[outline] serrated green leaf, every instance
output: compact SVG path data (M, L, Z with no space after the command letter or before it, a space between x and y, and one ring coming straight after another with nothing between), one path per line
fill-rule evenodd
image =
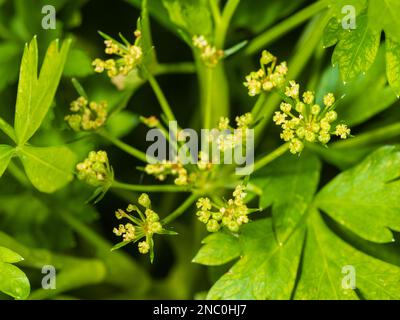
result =
M16 263L21 261L24 260L20 255L13 251L5 247L0 246L0 262L9 263Z
M340 119L350 126L354 126L362 123L392 106L397 100L396 96L391 88L387 84L386 74L384 74L385 66L385 51L382 47L378 53L377 58L372 66L365 75L360 75L351 82L345 85L341 82L338 67L333 68L328 67L324 73L317 91L317 103L322 103L323 97L327 92L334 92L336 97L342 97L337 100L335 110L340 115Z
M357 28L343 33L341 39L335 49L332 58L332 62L334 65L338 64L341 72L342 80L346 82L351 80L361 73L367 72L374 62L378 52L380 40L380 32L372 29L368 26L367 16L365 14L358 17L357 22Z
M345 277L348 273L346 267L350 267L354 272L354 284L361 294L363 298L370 299L400 299L400 268L371 257L355 249L346 243L329 230L322 220L317 211L314 210L308 219L306 245L304 250L302 270L294 297L296 299L307 300L311 299L318 300L332 299L336 300L341 299L347 300L360 298L356 291L348 287L349 283L347 282Z
M201 264L209 266L216 266L224 264L236 258L240 255L240 250L238 238L226 233L218 232L219 233L212 234L205 238L202 242L203 245L192 261L192 262Z
M388 36L386 39L386 61L387 75L388 81L398 98L400 95L400 41L397 41Z
M14 148L10 147L12 146L4 145L0 145L0 177L2 176L4 172L7 168L10 161L14 154Z
M368 11L369 19L371 27L379 31L384 30L386 35L396 39L398 41L400 41L400 2L397 0L369 0L369 6Z
M257 221L243 227L239 240L241 244L242 256L240 260L223 276L217 281L208 293L207 299L289 299L294 286L301 252L304 235L304 229L298 230L283 246L279 246L275 239L271 219L267 219Z
M31 42L29 46L26 46L22 60L20 71L20 79L18 89L15 118L15 123L14 123L18 144L21 145L25 144L39 128L51 105L66 61L71 40L65 40L60 51L58 48L58 40L53 41L50 45L47 51L39 76L37 78L38 58L38 52L36 36Z
M382 147L369 156L360 164L354 168L340 174L321 190L317 196L316 200L317 206L338 222L360 236L366 239L374 242L383 243L392 241L393 237L392 230L400 231L400 215L398 214L400 209L400 180L395 180L400 177L400 151L395 147Z
M40 191L47 193L51 193L63 187L73 179L73 170L75 162L75 154L68 148L64 146L56 147L44 147L40 148L28 146L20 147L19 154L27 175L32 184Z
M369 0L327 0L328 4L331 9L332 14L333 16L342 18L345 14L342 11L345 6L351 6L355 8L356 13L362 12L366 7L367 5L367 1Z
M260 200L260 207L264 209L272 205L273 225L278 240L281 244L288 238L298 225L306 211L313 198L319 182L320 162L316 156L305 151L299 158L292 155L286 155L279 158L264 169L259 171L251 181L263 190Z
M325 48L327 48L335 45L339 40L340 28L341 28L340 21L339 22L337 18L332 18L327 25L324 30L323 39L323 44Z

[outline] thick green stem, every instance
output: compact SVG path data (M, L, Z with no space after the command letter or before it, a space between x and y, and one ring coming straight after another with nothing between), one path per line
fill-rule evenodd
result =
M261 50L270 44L274 41L292 30L312 17L327 7L327 2L323 0L312 4L304 9L293 15L269 30L253 39L247 47L244 52L247 55L251 55Z
M262 93L261 93L256 102L251 112L254 120L255 119L258 120L259 115L265 103L266 99L266 94Z
M220 20L216 22L215 44L216 48L223 48L224 46L226 36L229 26L232 17L236 9L240 2L240 0L228 0L223 10L223 12Z
M132 191L147 192L189 192L189 189L187 187L172 185L144 185L138 184L138 185L123 183L116 181L114 181L111 187L112 188L126 190Z
M162 220L162 224L167 224L173 221L184 213L198 198L198 196L197 194L193 194L185 200L177 209L165 218Z
M209 4L214 21L217 25L220 22L221 16L220 10L218 4L219 0L209 0Z
M213 84L213 69L208 67L207 72L207 79L206 96L205 100L204 113L203 120L204 120L203 124L203 128L209 129L211 125L212 114L212 110Z
M253 172L254 172L262 168L276 159L288 151L289 147L289 143L286 143L284 144L262 158L258 160L254 163L254 168Z
M194 64L191 62L182 62L178 63L158 64L155 70L155 75L174 74L191 74L196 72L196 68Z
M147 155L143 152L123 142L117 138L113 137L107 132L105 130L101 130L97 132L99 135L107 140L113 144L117 147L134 157L142 161L147 163Z
M370 131L359 135L353 138L347 140L343 140L335 143L331 147L335 149L352 148L363 146L367 146L394 138L400 136L400 123L397 123L390 125Z
M148 73L148 80L159 102L162 109L166 116L169 121L175 121L175 117L169 104L162 90L154 76L152 74Z

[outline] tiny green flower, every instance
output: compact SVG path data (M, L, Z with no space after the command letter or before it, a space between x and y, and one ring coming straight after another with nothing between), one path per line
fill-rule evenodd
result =
M282 140L289 143L289 151L294 154L300 153L304 148L304 142L314 143L318 142L325 145L329 142L333 134L338 136L342 139L347 139L350 135L350 129L345 125L337 125L335 131L331 131L331 124L337 120L337 114L334 110L335 104L335 96L331 93L325 95L323 108L319 105L314 103L315 98L313 92L308 91L303 94L303 101L299 100L300 86L295 82L291 80L285 92L287 102L283 102L280 107L281 111L276 111L273 120L277 125L281 126L283 130L280 136ZM293 107L298 114L292 113Z
M145 193L141 194L141 195L138 200L138 203L142 206L146 208L150 208L151 206L151 201L149 197L146 193Z
M214 46L210 45L209 43L203 35L195 35L192 39L193 46L199 50L200 52L200 57L201 59L207 67L215 67L223 56L224 56L224 54L223 50L218 49Z
M107 70L107 75L111 78L121 75L126 76L131 71L139 66L142 60L143 54L142 49L140 44L141 36L140 31L136 30L134 33L136 39L135 40L134 44L124 44L117 41L113 39L106 39L104 43L106 47L104 52L108 55L112 55L116 56L116 59L109 59L104 61L98 58L95 59L92 64L94 67L95 72L101 73Z
M284 84L286 80L286 76L288 72L288 68L286 62L282 62L282 63L276 66L277 58L267 51L263 51L262 56L260 60L260 64L261 68L255 72L254 71L247 75L245 79L244 85L248 90L248 94L251 96L256 96L264 91L269 92L276 88L278 88Z
M116 236L122 236L123 241L115 246L114 250L128 243L134 243L144 238L145 240L138 243L138 249L140 253L145 254L150 253L150 259L152 260L154 255L153 238L154 234L174 234L176 233L164 229L160 221L159 215L154 210L150 209L151 201L148 195L143 193L138 199L138 203L146 209L143 213L136 205L130 204L125 211L121 209L118 209L115 214L117 219L120 220L125 218L131 221L125 225L120 224L118 228L114 228L113 231ZM133 215L136 211L137 216Z
M76 168L78 172L78 179L82 180L91 185L96 187L105 184L109 183L113 178L113 173L108 160L107 154L105 151L101 151L95 152L96 151L91 151L86 159L82 162L77 164Z
M88 102L84 97L80 97L72 102L70 109L74 114L69 115L64 118L72 129L77 132L82 131L87 131L96 130L100 128L105 124L107 117L107 103L103 101L99 103L95 102Z
M246 195L245 191L246 187L243 184L237 185L233 193L233 198L226 201L224 206L220 207L212 203L209 198L200 198L197 203L197 208L201 209L196 214L200 222L206 224L206 227L209 232L217 232L223 227L224 227L233 232L237 232L239 230L240 226L249 222L248 214L252 212L244 203L244 199ZM212 210L217 207L216 211Z

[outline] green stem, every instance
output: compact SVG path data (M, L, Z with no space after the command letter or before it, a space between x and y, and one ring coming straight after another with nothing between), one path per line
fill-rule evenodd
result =
M312 17L319 12L326 8L327 8L327 3L325 0L321 0L312 4L304 9L293 15L282 22L253 39L244 51L245 55L251 55L266 47L268 45L285 34L292 30Z
M196 68L194 64L191 62L180 62L178 63L158 64L156 68L155 73L156 75L173 74L191 74L196 72Z
M180 186L172 185L142 185L138 184L138 185L124 183L116 181L114 181L111 187L112 188L126 190L132 191L149 192L189 192L189 188Z
M104 130L102 130L97 132L100 136L104 138L113 144L117 147L134 157L146 163L148 162L147 159L147 155L143 152L123 142L117 138L113 137L107 132Z
M258 160L254 163L254 168L253 172L254 172L262 168L276 159L288 151L289 147L289 143L286 143L284 144L262 158Z
M229 26L232 17L236 10L236 9L240 2L240 0L228 0L223 10L223 12L220 20L216 22L217 28L216 26L215 42L215 46L218 48L223 48L226 36Z
M362 146L366 146L384 141L400 136L400 123L396 123L391 125L390 125L367 132L350 139L337 142L332 145L332 148L336 149L349 148L353 148Z
M266 95L267 94L261 93L256 102L251 112L253 119L258 120L259 116L260 113L265 103L266 99Z
M0 116L0 130L4 132L7 136L15 142L16 142L16 138L14 129L3 119Z
M162 224L167 224L173 221L184 213L198 198L198 196L197 194L193 194L185 200L177 209L165 218L162 220Z
M211 68L206 69L207 74L207 78L206 91L205 96L206 96L205 100L204 113L204 120L203 127L208 130L211 126L212 112L212 106L213 86L213 69Z
M152 74L148 73L148 80L159 102L162 109L166 116L169 121L175 121L175 117L169 104L163 92L154 76Z
M218 4L218 0L209 0L209 4L214 21L217 25L220 22L221 16L220 10Z

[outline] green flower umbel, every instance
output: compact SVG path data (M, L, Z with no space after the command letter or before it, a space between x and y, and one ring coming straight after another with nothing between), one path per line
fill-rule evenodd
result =
M205 224L209 232L217 232L223 227L224 227L233 232L238 232L241 225L245 224L249 222L248 214L259 210L256 209L249 209L244 202L244 198L246 195L245 190L245 186L240 184L235 189L233 193L233 199L228 199L223 206L219 206L211 201L209 198L200 198L197 202L197 207L199 210L197 214L199 221Z
M299 97L300 93L300 86L294 81L290 81L285 93L285 100L280 107L281 111L275 113L273 120L277 125L281 126L283 130L280 136L284 141L289 142L289 149L291 153L296 154L301 152L304 147L304 142L315 143L319 143L326 146L330 140L332 135L338 136L342 139L347 139L350 135L350 129L344 124L339 124L333 127L333 123L337 121L337 113L334 111L335 107L335 98L332 93L328 93L323 99L324 107L314 103L315 97L313 92L308 91L303 94L302 101Z
M115 215L118 220L127 219L131 222L125 224L121 224L116 228L113 229L114 234L122 237L123 241L114 246L112 250L118 249L130 243L134 243L138 242L138 251L142 254L150 253L150 259L153 263L154 255L154 247L153 234L162 234L175 235L177 233L164 229L160 221L159 215L151 209L151 200L147 194L143 193L138 200L138 204L144 208L144 212L135 205L130 204L125 211L120 209L116 211ZM132 213L137 212L137 217Z
M82 162L76 165L78 179L84 181L90 185L97 187L101 186L105 184L109 184L113 179L113 172L111 167L109 163L107 153L104 151L91 151L86 159Z
M105 124L107 117L107 103L103 101L99 103L93 101L89 103L86 98L82 97L82 96L72 102L70 109L72 113L64 118L65 120L74 131L87 131L96 130L100 128Z
M278 88L283 85L284 85L288 71L287 63L283 62L277 65L277 58L267 51L265 49L260 60L260 64L261 68L257 71L252 72L246 76L246 81L243 85L248 88L248 94L251 96L255 96L264 92L269 92L276 88Z

